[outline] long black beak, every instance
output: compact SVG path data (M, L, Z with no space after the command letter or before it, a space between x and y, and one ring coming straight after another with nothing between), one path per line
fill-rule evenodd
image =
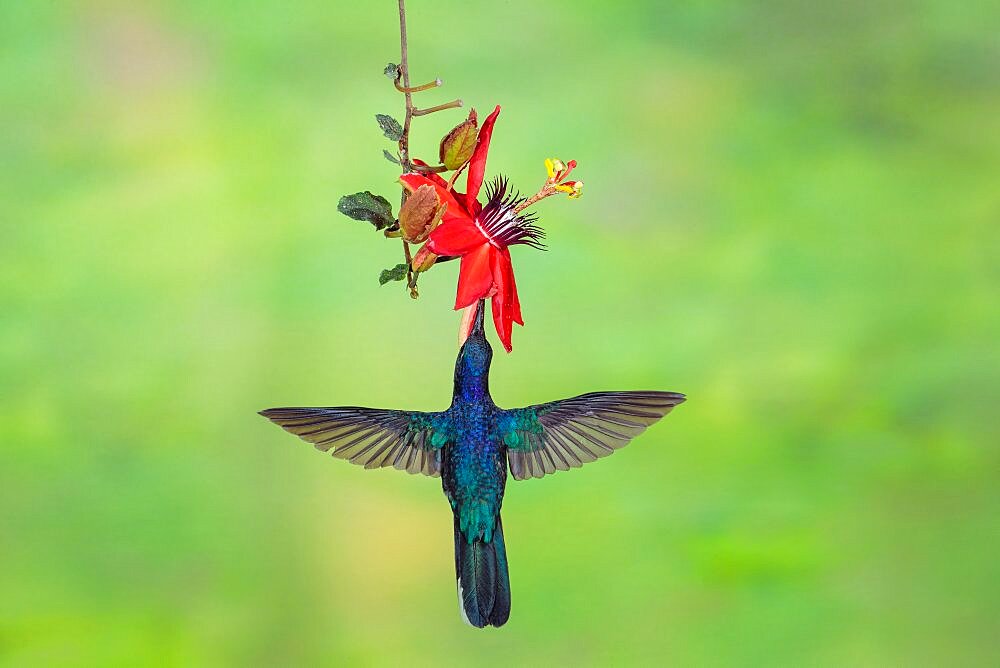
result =
M481 336L485 337L484 326L484 316L486 305L485 300L481 299L478 303L474 323L469 336Z

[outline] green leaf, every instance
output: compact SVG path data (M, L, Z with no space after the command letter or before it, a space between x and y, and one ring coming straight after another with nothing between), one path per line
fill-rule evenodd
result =
M379 279L379 284L384 285L393 281L400 281L405 279L407 275L407 264L400 263L389 269L382 270Z
M395 164L399 165L401 164L398 158L389 151L384 149L383 152L384 157L389 161Z
M370 222L377 230L381 230L392 225L395 221L390 203L384 198L367 191L341 197L338 204L338 211L353 219Z
M376 114L376 118L385 136L391 140L398 141L402 138L403 132L403 128L397 120L391 116L383 114Z
M397 64L389 62L384 70L385 77L386 76L394 81L398 79L400 75L400 71Z

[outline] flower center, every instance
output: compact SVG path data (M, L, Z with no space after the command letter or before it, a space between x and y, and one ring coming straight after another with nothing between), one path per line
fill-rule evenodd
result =
M546 249L541 241L544 237L544 230L534 224L538 218L532 214L522 216L515 213L516 206L526 200L515 193L508 194L508 182L504 177L499 176L487 185L486 192L488 201L474 221L477 228L495 248L504 248L511 245L522 244L542 250Z

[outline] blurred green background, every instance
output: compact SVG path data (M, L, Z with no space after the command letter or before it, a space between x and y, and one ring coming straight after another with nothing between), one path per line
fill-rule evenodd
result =
M399 54L394 2L29 2L0 3L0 441L0 658L13 665L388 665L890 665L996 665L1000 660L1000 420L1000 234L1000 11L987 1L669 2L410 2L411 68L415 82L442 76L445 88L418 97L424 106L459 97L482 111L502 103L487 174L503 171L522 191L535 191L549 156L578 160L585 198L539 205L551 251L513 250L527 327L514 331L515 353L494 359L496 402L511 407L595 390L652 388L686 392L690 400L622 453L577 471L509 485L504 513L514 595L511 622L501 630L474 631L460 622L454 588L451 521L438 481L387 470L370 472L323 456L254 414L267 406L348 404L441 410L449 400L458 316L450 311L458 267L444 264L423 277L417 302L397 284L379 288L377 273L399 261L399 244L336 212L339 195L369 188L394 200L398 192L373 113L401 114L402 100L381 72ZM465 115L455 110L415 121L414 152L433 157L439 136Z

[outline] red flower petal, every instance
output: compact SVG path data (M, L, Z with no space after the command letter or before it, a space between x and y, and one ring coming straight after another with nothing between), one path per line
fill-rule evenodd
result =
M451 193L453 196L460 204L464 213L474 218L479 214L483 207L477 200L472 200L471 207L468 206L467 195L456 190L452 189Z
M470 211L474 211L477 204L477 196L482 184L485 172L485 166L494 124L500 112L499 104L492 113L485 119L479 131L477 144L470 159L467 181L466 208Z
M523 326L523 322L511 260L509 249L504 248L497 253L491 267L494 275L494 281L498 286L498 293L503 296L502 305L506 315L513 321Z
M508 274L506 281L507 285L507 291L510 297L510 310L512 320L522 326L524 326L514 275L511 262L509 250L505 248L503 252L505 256L506 270Z
M456 300L455 311L464 308L487 295L493 286L493 278L490 266L493 247L487 243L483 243L480 247L462 256Z
M513 321L523 326L517 292L509 251L503 249L493 254L491 265L494 283L497 287L497 291L492 300L494 323L501 341L508 352L512 349L511 338Z
M512 333L512 327L511 320L505 316L502 304L502 297L498 292L492 299L492 309L494 322L497 332L499 338L506 351L510 353L512 349L511 337Z
M435 184L447 189L447 182L437 173L429 172L427 173L420 173L423 175ZM419 166L429 167L428 163L416 158L411 158L412 163Z
M437 255L462 256L474 251L484 244L488 245L486 238L470 219L464 218L455 218L441 224L432 231L428 238L427 247Z

